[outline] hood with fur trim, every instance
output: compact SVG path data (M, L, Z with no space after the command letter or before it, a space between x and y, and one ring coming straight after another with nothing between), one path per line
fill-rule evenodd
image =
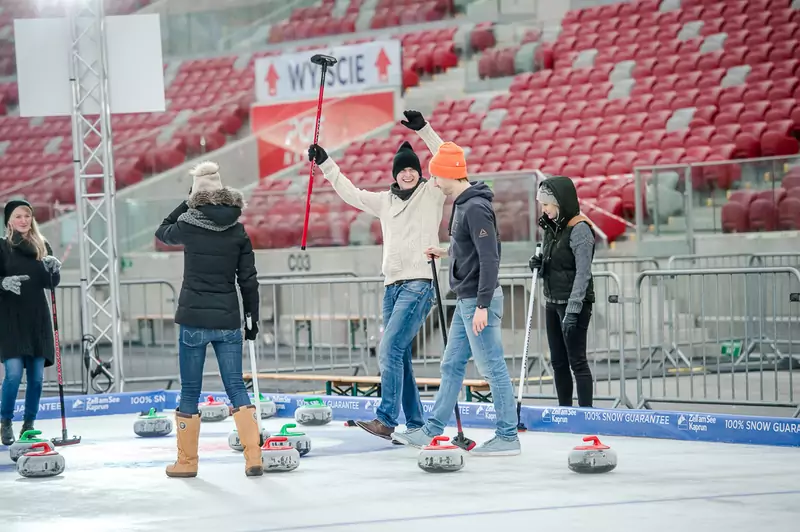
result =
M198 191L191 195L187 202L189 210L181 215L178 220L195 226L214 231L224 231L237 224L245 205L243 194L239 191L228 187L217 190L207 191Z

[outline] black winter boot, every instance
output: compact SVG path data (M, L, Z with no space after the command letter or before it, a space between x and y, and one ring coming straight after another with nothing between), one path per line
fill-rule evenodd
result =
M34 430L34 421L32 420L24 420L20 433L20 439L25 432Z
M15 440L12 427L12 421L4 419L0 421L0 440L3 445L9 445L14 444Z

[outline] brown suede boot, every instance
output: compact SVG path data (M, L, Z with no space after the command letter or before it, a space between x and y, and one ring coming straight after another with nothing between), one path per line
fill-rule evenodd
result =
M193 415L184 414L176 411L175 417L177 432L177 445L178 457L176 462L166 468L167 477L187 478L196 477L198 469L198 448L200 428L201 423L199 414Z
M239 439L244 449L243 453L246 461L245 470L247 476L263 476L263 469L262 454L260 444L260 437L259 426L256 416L256 412L255 405L250 405L233 410L233 416L237 429Z
M356 424L361 428L371 434L387 440L391 440L391 435L395 429L386 426L377 419L368 422L360 421L356 421Z

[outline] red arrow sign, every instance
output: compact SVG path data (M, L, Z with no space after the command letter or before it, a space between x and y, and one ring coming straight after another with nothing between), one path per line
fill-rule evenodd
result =
M391 64L390 60L383 47L377 57L375 65L378 70L379 77L380 81L387 81L388 77L388 68Z
M279 77L277 72L274 66L274 64L270 64L267 74L265 79L268 85L269 89L269 95L274 97L277 93L277 84Z

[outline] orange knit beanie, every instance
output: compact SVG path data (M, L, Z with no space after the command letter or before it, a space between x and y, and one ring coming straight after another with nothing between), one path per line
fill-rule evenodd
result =
M439 178L450 179L464 179L468 178L464 150L453 142L444 142L439 148L437 152L432 158L429 163L429 171L431 176Z

